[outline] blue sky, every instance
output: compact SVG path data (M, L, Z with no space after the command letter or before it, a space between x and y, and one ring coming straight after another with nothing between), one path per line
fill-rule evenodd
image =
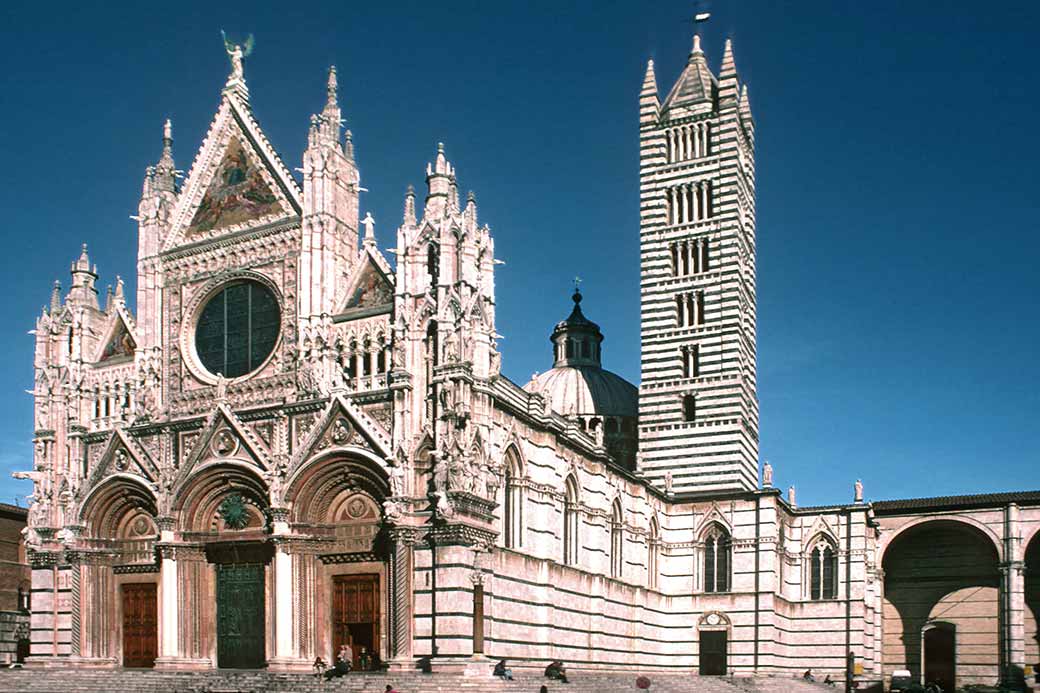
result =
M691 2L446 2L170 4L5 2L0 13L0 204L4 212L0 270L10 288L0 310L0 502L30 491L7 473L31 465L32 338L27 336L55 278L68 285L68 266L86 241L105 285L122 273L133 296L136 244L135 213L144 168L159 156L162 120L172 117L178 167L188 169L217 105L228 67L218 31L256 35L257 48L245 67L255 113L289 167L299 166L309 115L321 109L326 66L338 65L342 107L354 134L364 187L362 210L372 211L381 248L391 244L409 182L421 190L424 167L442 140L464 190L477 193L480 216L494 231L498 256L498 318L506 374L520 383L551 366L548 334L568 312L572 277L582 276L586 315L602 324L606 367L638 381L638 224L637 97L647 57L654 57L660 89L667 92L689 54ZM1036 115L1039 104L1035 42L1040 6L1034 3L917 2L715 1L703 35L708 58L716 70L724 37L734 38L737 67L749 87L757 129L759 377L762 457L774 463L777 486L797 485L801 505L846 501L858 476L872 499L1040 487L1037 300L1040 295Z

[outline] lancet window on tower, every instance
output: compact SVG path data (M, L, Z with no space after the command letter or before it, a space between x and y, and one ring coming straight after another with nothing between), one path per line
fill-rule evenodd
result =
M563 564L572 566L578 562L579 535L578 530L579 525L578 506L579 497L577 480L572 475L565 481L565 488L563 520Z
M680 225L710 219L713 215L713 187L710 180L703 181L674 186L666 189L666 202L667 222L671 225Z
M648 587L652 589L656 589L658 585L658 579L659 573L658 560L660 541L660 534L658 522L656 518L651 518L647 546L647 578Z
M687 292L676 294L676 310L677 326L682 327L699 326L704 324L704 292L699 290L692 292Z
M671 242L670 249L671 267L673 276L686 276L703 272L708 269L709 253L709 242L707 238L698 238Z
M710 155L710 122L705 122L682 125L668 130L666 134L667 158L670 163L696 159Z
M698 343L682 347L680 354L682 363L682 378L688 378L698 377L700 374L700 352Z

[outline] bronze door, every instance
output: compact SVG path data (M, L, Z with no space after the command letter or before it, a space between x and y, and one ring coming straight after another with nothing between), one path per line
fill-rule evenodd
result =
M699 638L700 646L699 669L700 675L720 676L727 674L727 633L723 631L702 631Z
M259 564L222 564L217 566L217 650L218 668L254 669L263 667L265 662L265 649L264 566Z
M155 583L127 583L122 585L122 601L123 663L124 667L152 667L157 656L157 589Z
M353 653L353 666L358 668L362 649L366 650L373 664L378 654L379 638L379 576L374 574L334 576L333 584L332 617L334 658L343 642L349 642Z

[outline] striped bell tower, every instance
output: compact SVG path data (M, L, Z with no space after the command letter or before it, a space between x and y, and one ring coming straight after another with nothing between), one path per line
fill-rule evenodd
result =
M678 494L751 490L758 487L758 411L756 369L754 130L746 88L739 87L731 42L727 40L718 77L711 73L697 35L687 63L665 100L659 100L652 59L649 63L640 95L641 358L639 471L659 487Z

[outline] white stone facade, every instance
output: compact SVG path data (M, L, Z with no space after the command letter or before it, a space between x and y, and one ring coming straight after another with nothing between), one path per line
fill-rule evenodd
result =
M73 266L71 290L55 293L36 325L34 502L28 535L33 569L32 660L38 664L204 668L249 665L308 670L316 656L331 661L339 642L348 637L394 667L428 656L443 669L482 666L480 654L538 666L557 658L575 667L635 666L707 674L840 672L851 651L866 680L923 661L900 618L913 561L890 559L888 552L911 523L952 538L948 561L963 565L980 535L993 543L993 570L949 587L982 590L947 619L915 607L916 629L957 627L978 655L957 670L961 681L1013 677L1036 652L1034 608L1039 590L1026 573L1040 520L1040 495L938 503L867 504L858 485L849 505L801 509L758 476L755 371L754 134L746 88L740 89L729 42L718 75L713 76L697 43L673 93L659 103L651 63L640 98L643 375L635 465L627 463L624 388L606 417L595 410L599 332L578 310L554 332L559 368L588 368L581 381L544 377L522 388L502 376L495 324L494 243L471 194L461 199L456 174L441 146L427 169L424 201L407 191L392 264L377 249L373 219L359 217L360 176L349 131L344 139L333 70L323 111L312 118L300 183L279 159L251 113L238 47L228 45L234 68L215 118L182 185L178 185L168 124L158 165L148 168L141 200L137 316L129 312L120 282L101 307L86 248ZM558 411L551 382L584 382L582 409ZM568 330L581 331L592 351L569 354ZM235 587L246 608L231 612L224 596ZM240 662L223 649L233 637L236 649L256 656ZM973 526L972 541L957 541L960 524Z

